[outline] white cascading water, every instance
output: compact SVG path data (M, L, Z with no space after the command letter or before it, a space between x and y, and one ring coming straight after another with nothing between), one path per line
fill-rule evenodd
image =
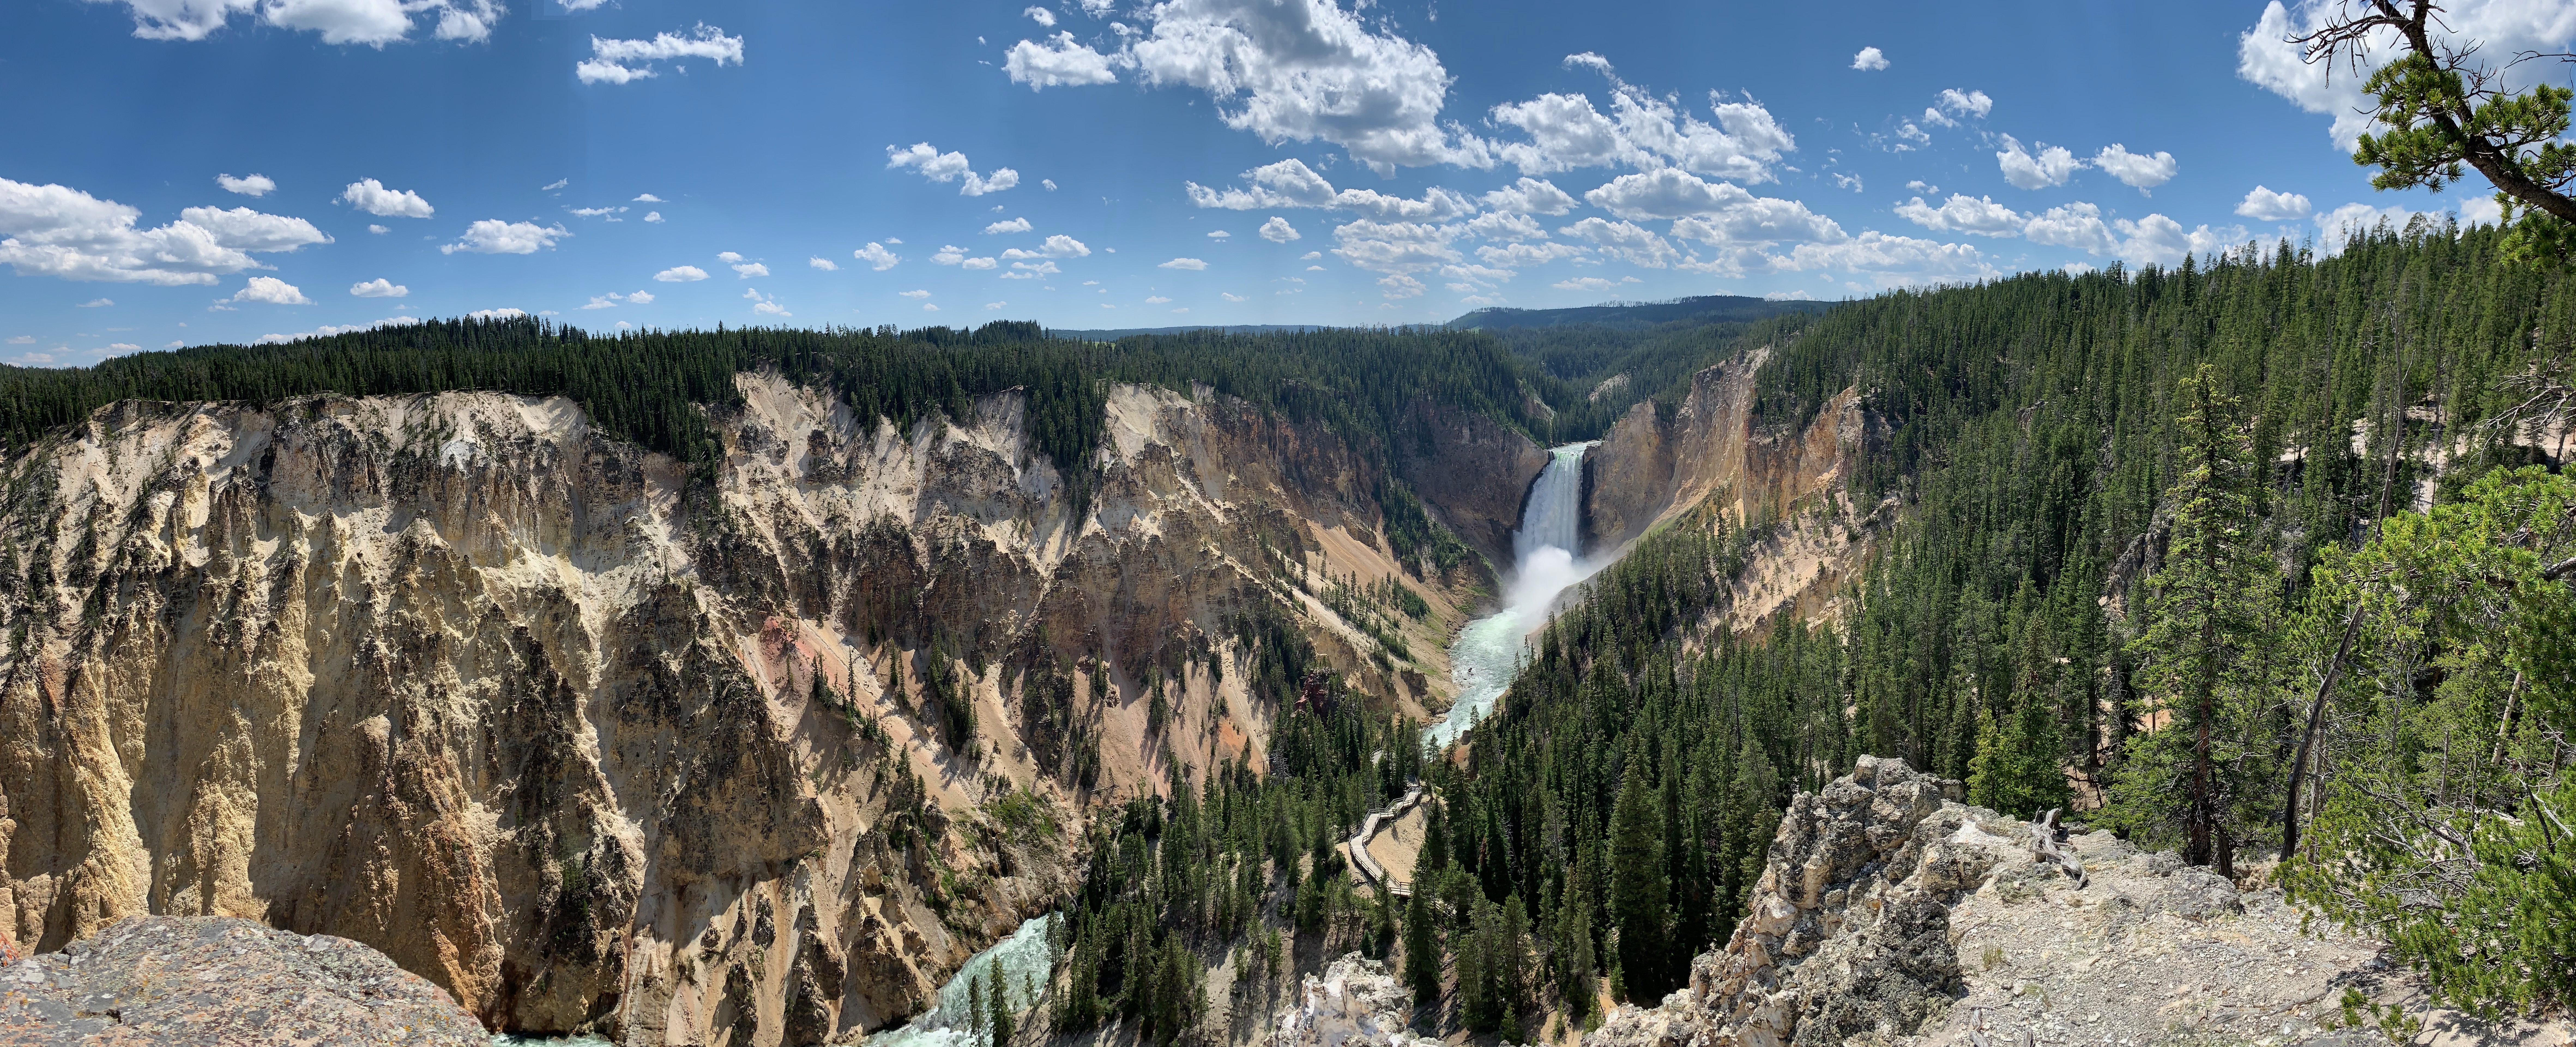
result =
M937 1005L902 1028L871 1035L867 1042L874 1047L972 1047L984 1041L974 1031L978 1020L969 1013L970 979L988 976L994 961L1000 959L1009 1009L1022 1013L1035 1002L1031 992L1043 993L1051 980L1053 954L1047 939L1048 915L1025 920L1015 933L972 957L940 990ZM988 983L983 992L993 991Z
M1467 623L1451 648L1452 675L1458 697L1444 718L1425 729L1426 743L1435 748L1449 745L1489 712L1519 670L1527 638L1545 624L1556 597L1597 570L1599 565L1580 560L1582 461L1591 441L1554 448L1551 461L1532 487L1520 528L1514 533L1515 562L1500 612Z

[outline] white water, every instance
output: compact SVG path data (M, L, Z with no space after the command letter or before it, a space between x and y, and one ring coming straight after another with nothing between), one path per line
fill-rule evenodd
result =
M1036 1001L1032 993L1042 994L1050 982L1053 957L1047 938L1048 916L1043 915L1026 920L1013 934L970 959L939 991L938 1005L902 1028L869 1036L870 1047L974 1047L978 1042L968 1004L970 979L988 976L995 958L1001 961L1007 1003L1014 1013L1024 1012ZM988 984L983 991L989 995L994 989Z
M1592 442L1554 448L1551 461L1532 488L1520 528L1514 533L1515 566L1506 587L1503 610L1467 623L1450 650L1457 699L1444 718L1425 730L1425 740L1432 748L1446 747L1487 714L1518 673L1529 637L1546 623L1551 606L1560 594L1598 570L1599 564L1576 559L1580 541L1582 459Z

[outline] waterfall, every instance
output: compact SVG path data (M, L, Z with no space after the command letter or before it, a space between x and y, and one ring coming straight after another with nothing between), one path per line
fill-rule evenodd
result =
M1545 623L1552 604L1564 590L1582 581L1601 565L1578 560L1582 525L1581 500L1583 459L1592 442L1559 446L1529 492L1520 527L1513 535L1515 563L1506 583L1503 610L1468 623L1451 649L1452 677L1458 697L1446 716L1425 730L1426 741L1434 747L1450 744L1489 711L1517 673L1525 639Z
M1582 463L1588 443L1555 448L1549 464L1535 481L1524 510L1521 526L1514 534L1515 570L1525 570L1537 552L1551 547L1571 554L1578 552L1581 532L1581 487Z

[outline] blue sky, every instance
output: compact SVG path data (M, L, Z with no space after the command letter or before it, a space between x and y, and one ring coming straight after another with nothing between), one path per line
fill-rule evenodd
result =
M0 18L0 200L0 361L74 366L117 353L514 308L583 326L972 324L1003 317L1074 328L1220 323L1399 323L1443 320L1484 304L1545 307L1716 293L1834 298L2060 266L2160 263L2253 239L2325 240L2347 219L2437 210L2492 214L2482 194L2375 193L2349 157L2353 77L2327 79L2274 40L2319 10L2274 5L1614 3L1261 0L721 4L652 0L16 0ZM2461 0L2453 25L2500 48L2557 47L2576 37L2576 6L2553 0Z

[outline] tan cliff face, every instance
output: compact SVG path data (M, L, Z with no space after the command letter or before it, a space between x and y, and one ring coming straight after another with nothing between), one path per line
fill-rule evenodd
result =
M1885 440L1884 426L1849 389L1833 398L1805 428L1794 431L1767 429L1754 417L1755 376L1770 354L1763 349L1694 374L1689 392L1668 418L1650 402L1640 402L1622 417L1585 458L1585 507L1588 551L1595 556L1623 549L1654 528L1708 502L1737 523L1766 528L1728 612L1732 628L1747 629L1781 610L1806 618L1832 615L1833 595L1867 553L1868 521L1876 507L1853 507L1847 488L1862 449Z
M1440 516L1442 522L1501 570L1513 566L1513 531L1519 527L1526 493L1550 460L1548 451L1523 434L1508 429L1486 417L1425 399L1414 402L1398 433L1388 434L1397 472Z
M1016 393L982 398L972 418L897 428L770 377L743 375L744 409L718 420L728 456L708 474L593 433L572 403L490 394L296 400L276 406L120 404L0 465L0 917L19 940L50 949L131 913L221 914L363 941L436 982L497 1029L600 1029L627 1043L808 1043L848 1037L915 1013L963 958L1069 889L1080 831L1075 753L1090 749L1098 791L1160 788L1234 758L1261 767L1272 709L1246 695L1246 650L1227 623L1262 605L1289 607L1334 671L1411 711L1434 701L1440 630L1464 614L1465 591L1418 583L1438 613L1408 628L1419 673L1386 671L1369 636L1282 577L1282 564L1371 581L1395 570L1378 530L1370 465L1337 439L1214 396L1119 386L1087 502L1028 442ZM1149 730L1147 678L1172 689L1168 723ZM943 712L971 705L973 738L942 741ZM1425 495L1448 519L1473 519L1479 506Z

